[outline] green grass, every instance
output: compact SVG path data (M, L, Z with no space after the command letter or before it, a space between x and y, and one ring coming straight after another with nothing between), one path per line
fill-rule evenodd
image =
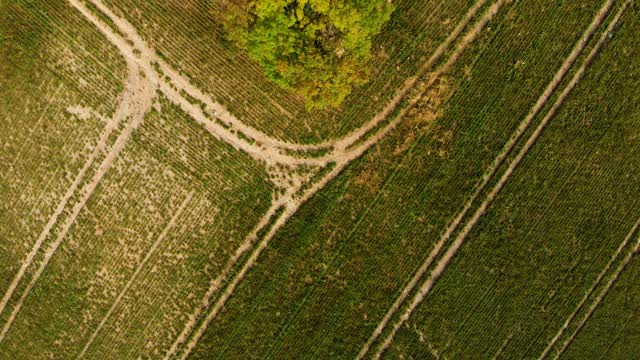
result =
M640 55L640 43L635 35L638 30L637 8L630 8L610 41L519 167L435 286L426 301L421 304L398 334L388 358L415 354L429 342L440 355L452 358L489 358L499 353L501 358L537 358L571 313L640 215L638 208L640 149L636 140L640 134L640 111L633 105L640 101L640 74L635 63L626 60ZM578 358L589 358L605 352L586 346ZM628 355L619 350L606 356L623 359ZM610 310L614 316L627 316L628 310L619 307L617 312ZM615 338L608 338L602 344L610 344Z
M193 354L193 358L206 358L213 353L222 358L270 357L353 358L399 292L460 208L487 167L541 93L601 4L544 2L517 2L501 12L478 42L467 51L449 77L450 87L457 90L448 102L443 116L434 123L425 124L421 114L408 118L399 129L349 167L333 182L305 205L279 233L240 285L219 316L210 326ZM462 71L468 66L472 68L469 78ZM408 150L397 153L405 146L409 142Z

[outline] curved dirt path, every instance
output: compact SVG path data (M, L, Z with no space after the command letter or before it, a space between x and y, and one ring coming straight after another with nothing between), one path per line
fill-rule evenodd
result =
M487 196L437 264L416 294L398 322L395 323L390 333L379 348L374 357L378 359L389 346L398 330L408 319L413 311L423 300L427 296L435 282L443 272L450 261L464 242L466 237L485 212L490 204L500 191L513 172L536 141L548 123L584 74L587 68L593 60L606 40L608 31L603 34L585 60L536 129L520 151L510 164L498 182ZM600 10L579 42L578 47L584 48L588 40L602 22L611 9L614 1L608 0ZM617 18L610 25L611 30L617 23ZM374 334L377 339L383 329Z
M345 157L346 149L360 139L390 115L423 75L434 66L481 8L489 1L480 0L474 5L451 33L422 67L417 75L407 80L402 88L379 114L360 128L342 138L323 142L318 144L298 144L282 141L267 135L241 122L220 104L214 101L207 95L174 70L151 49L128 21L117 16L100 0L88 0L109 18L121 33L130 40L138 55L137 59L142 67L151 72L165 94L172 101L177 104L194 119L206 127L208 131L235 147L245 151L258 160L264 160L269 164L304 165L322 166ZM183 91L204 104L214 116L227 125L254 140L261 145L250 144L214 121L197 106L189 103L179 91ZM315 158L306 158L287 155L285 151L303 151L331 149L328 154ZM120 42L123 47L130 45L115 32L109 40ZM152 68L155 63L163 76L159 76ZM93 15L86 16L93 22L100 21ZM165 77L171 81L166 82Z
M155 87L148 79L143 77L138 66L128 62L128 79L122 99L114 115L105 129L94 151L56 209L28 256L25 262L14 279L9 290L3 299L3 308L12 296L18 284L33 261L44 241L49 236L53 226L66 207L70 199L76 192L77 187L83 179L84 175L99 155L106 151L108 138L114 129L124 121L128 122L111 147L89 182L80 190L78 202L74 204L57 237L45 252L43 260L19 299L3 328L0 334L0 342L4 339L30 291L38 280L53 255L75 221L78 215L90 197L125 145L134 130L141 124L146 113L151 109L152 101L155 96Z
M339 151L333 159L336 163L334 169L317 182L300 197L295 199L292 197L286 200L287 204L284 212L270 230L264 237L253 251L250 257L242 268L234 277L197 329L191 336L191 340L187 342L180 358L185 360L197 344L209 325L215 318L235 290L238 284L249 270L255 263L263 250L267 247L268 243L275 234L299 208L305 202L323 188L352 161L359 157L367 150L395 128L403 117L412 107L408 106L396 118L377 133L351 149ZM452 56L453 60L449 59L442 68L438 70L437 74L444 72L454 63L464 50L479 34L504 1L498 1L499 5L493 5L464 38ZM179 344L174 344L164 359L169 359L177 353ZM180 336L180 342L185 342L189 332L184 331ZM419 95L409 104L414 106ZM471 11L475 12L478 8L474 7Z
M269 137L241 123L219 104L214 102L206 95L192 85L183 77L173 70L149 48L131 24L116 15L99 0L87 0L107 17L116 26L117 32L105 23L79 0L67 0L88 20L98 27L108 40L118 48L125 57L136 63L153 82L157 84L160 91L172 102L178 106L216 138L229 144L237 150L246 152L255 159L259 161L264 161L268 164L303 165L325 166L331 159L330 155L320 158L303 158L287 155L281 148L296 150L307 150L306 147L297 147ZM210 118L199 105L190 103L179 91L184 91L205 104L216 113L216 117L257 142L253 144L248 142ZM160 74L154 68L154 64L158 64ZM125 39L119 34L124 34ZM170 81L164 79L169 77Z

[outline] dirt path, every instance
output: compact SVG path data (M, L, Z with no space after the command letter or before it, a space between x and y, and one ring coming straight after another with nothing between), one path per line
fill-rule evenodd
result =
M397 323L393 326L392 330L375 354L375 358L379 358L388 347L402 324L407 321L414 309L420 304L463 243L466 237L485 212L489 205L493 201L513 172L536 141L546 126L585 72L606 40L609 31L605 31L600 38L572 79L562 92L552 107L543 119L517 155L509 165L500 179L482 203L437 264L412 300L410 304ZM578 46L584 48L587 41L603 21L613 5L613 0L608 0L600 10L579 42ZM609 26L610 31L617 24L619 16ZM373 334L376 338L380 335L381 331ZM622 14L623 8L618 14Z
M133 25L126 20L117 16L100 0L88 0L92 3L101 11L110 18L117 27L134 45L141 53L140 57L150 63L157 63L160 69L179 90L183 90L191 96L206 105L214 117L222 121L233 129L241 132L249 137L270 147L297 151L314 150L330 147L332 143L328 142L324 144L299 144L283 141L272 137L252 127L245 124L228 111L224 106L219 103L214 101L209 95L204 93L190 82L187 78L181 75L176 71L162 59L158 57L156 51L146 44Z
M169 221L149 250L143 259L125 285L121 290L117 297L88 340L80 353L78 354L77 359L83 358L86 352L111 315L131 286L136 280L139 275L146 264L153 255L170 230L174 227L177 221L194 195L194 191L191 191L186 197Z
M45 252L44 257L39 267L19 299L7 321L0 332L0 342L3 340L30 291L41 275L56 250L63 240L82 209L127 142L133 132L142 122L145 114L150 110L155 93L155 88L146 78L142 77L139 68L135 65L128 63L128 77L121 103L119 105L113 117L107 125L94 151L56 209L32 250L18 273L5 297L4 304L10 299L18 284L45 240L48 236L59 215L63 212L71 197L76 193L76 189L85 174L98 156L106 150L108 138L112 131L123 121L129 121L116 140L90 180L79 192L80 199L70 210L70 214L66 219L56 239Z
M591 305L585 315L580 321L577 327L567 340L566 339L562 346L555 355L554 359L558 359L570 345L589 319L598 306L599 306L608 293L611 288L616 282L621 274L634 256L637 255L640 250L640 236L639 236L634 247L625 257L622 263L618 267L610 279Z
M574 310L566 320L556 334L548 344L539 357L540 360L546 358L548 354L553 347L564 333L577 314L581 310L588 299L600 283L613 264L619 257L621 253L636 232L640 224L640 218L639 218L620 245L611 257L607 264L599 274L592 285L585 294Z
M249 270L255 263L274 235L298 209L305 202L323 188L351 162L360 156L368 149L375 144L397 126L399 122L411 107L407 107L399 114L397 118L373 136L369 138L359 145L349 150L341 149L333 158L336 164L333 170L307 190L301 198L289 198L285 211L282 215L253 251L249 259L227 287L198 328L193 334L190 341L186 344L180 359L186 359L197 344L211 322L218 314L234 291L238 284ZM480 33L486 24L495 14L503 1L498 1L499 5L493 5L463 40L452 56L456 60L462 52ZM178 351L175 343L171 350L164 359L170 358ZM444 66L450 67L454 61L449 60ZM181 336L181 342L186 340L184 332ZM441 69L439 73L443 72L447 69Z

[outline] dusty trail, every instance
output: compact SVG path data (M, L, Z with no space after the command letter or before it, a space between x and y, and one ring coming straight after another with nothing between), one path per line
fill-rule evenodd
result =
M618 267L610 279L591 305L585 315L580 321L577 327L567 340L566 339L562 346L555 355L554 359L558 359L571 344L599 305L606 296L611 288L619 278L619 276L635 255L636 256L640 251L640 238L639 236L634 247L625 257L622 263Z
M121 121L128 119L130 120L120 134L89 182L83 187L79 194L80 199L71 209L70 214L66 219L56 239L45 252L42 262L28 285L22 294L9 318L0 333L0 342L3 340L30 291L43 272L52 256L60 245L82 209L127 142L134 130L141 124L146 113L150 110L155 93L155 88L146 78L142 77L138 67L128 63L129 77L123 100L119 106L109 126L114 127ZM38 242L30 254L29 260L33 262L33 258L55 222L54 218L41 236L42 240ZM108 135L105 136L99 147L100 152L104 152ZM60 212L56 212L56 219L65 207L59 206ZM14 281L17 285L24 274L22 270L21 276ZM69 198L74 193L68 190ZM65 198L65 205L69 199ZM81 178L76 180L79 184ZM93 158L97 157L98 151ZM90 164L85 167L89 168ZM28 267L27 263L24 268ZM11 289L15 290L15 286Z
M286 200L287 204L285 211L253 251L250 257L225 290L198 328L193 334L190 341L186 344L181 359L186 359L195 347L207 328L233 293L238 284L249 270L255 263L260 255L276 232L280 229L297 210L304 203L318 191L324 187L352 161L359 157L368 149L375 144L397 126L399 122L412 106L408 106L396 118L377 133L352 149L340 151L334 158L336 165L333 170L307 190L302 197L294 199L290 198ZM490 8L483 17L465 37L452 56L455 60L459 57L464 49L476 38L487 23L496 13L504 1L500 1ZM165 359L172 357L177 351L178 344L174 344ZM440 69L438 74L447 70L456 60L446 62L446 68ZM184 331L180 336L180 342L184 342L189 333ZM478 9L474 6L470 12L474 12ZM410 104L415 104L416 99Z
M140 95L142 88L140 84L141 79L138 78L138 68L128 63L128 77L122 99L113 117L108 121L99 138L95 148L68 189L59 203L25 259L2 299L0 303L0 314L4 311L7 304L24 275L36 256L45 240L49 235L53 227L64 210L88 171L100 154L106 150L108 138L113 132L132 112L137 103L135 98ZM5 337L6 329L0 333L0 342ZM101 178L103 174L98 174Z
M599 274L592 285L587 291L574 310L566 320L556 334L548 344L539 357L540 360L546 358L548 354L553 347L564 333L577 314L581 310L588 299L595 290L611 267L617 258L618 259L622 251L626 246L636 232L640 224L640 217L628 233L623 241L611 257L607 264Z
M133 42L135 48L140 51L140 59L150 64L157 63L162 73L170 79L172 84L176 86L179 90L183 90L192 97L205 104L212 114L217 118L232 128L241 132L249 137L270 147L294 150L311 150L323 148L325 146L296 144L283 141L273 138L252 127L246 125L239 120L234 116L223 106L219 103L213 101L211 97L200 90L188 81L189 80L172 69L165 61L158 57L156 51L151 49L137 32L134 26L124 19L117 16L100 0L88 0L109 18L116 26L120 32Z
M187 205L191 200L195 191L191 191L183 201L151 247L140 264L139 264L134 273L129 279L118 295L113 303L94 331L77 357L77 359L83 358L86 352L111 315L131 286L136 280L139 275L146 264L153 255L170 230L174 227Z
M374 128L391 114L398 106L401 101L415 86L418 82L438 61L445 53L446 51L468 25L471 20L489 0L479 0L472 6L463 19L459 22L455 28L439 46L428 60L420 69L416 75L407 80L402 88L396 92L396 94L383 110L368 122L361 127L350 133L344 137L334 141L321 143L324 145L332 146L339 150L343 150L353 144ZM433 78L437 77L436 74Z
M374 357L378 359L391 343L395 335L403 323L407 321L414 309L421 303L464 241L466 237L485 212L490 204L500 191L513 172L536 141L548 123L562 104L565 99L585 73L586 69L593 60L606 40L608 33L616 26L625 7L623 7L609 25L608 30L604 32L581 66L574 75L554 104L527 141L521 150L509 165L500 179L453 242L451 246L442 257L423 284L400 319L393 327L391 332L379 348ZM585 34L587 40L602 22L610 10L613 4L613 0L608 0L600 10ZM585 35L579 44L586 45Z
M198 105L192 104L175 88L183 87L186 92L196 96L203 95L185 79L169 68L144 42L129 23L113 14L100 0L88 0L94 5L116 25L119 32L126 35L127 39L122 38L120 34L115 31L92 12L79 0L68 0L70 4L80 11L83 16L97 27L113 45L117 47L125 58L137 64L145 74L158 88L172 102L177 105L215 137L229 144L237 150L244 151L258 161L264 161L268 164L307 165L325 166L330 160L326 158L299 158L282 153L278 147L269 145L275 140L271 141L261 138L265 142L260 145L249 143L208 117ZM160 74L155 70L153 64L159 64L162 73ZM210 104L211 108L217 108L221 105ZM164 76L171 78L171 82L165 81Z

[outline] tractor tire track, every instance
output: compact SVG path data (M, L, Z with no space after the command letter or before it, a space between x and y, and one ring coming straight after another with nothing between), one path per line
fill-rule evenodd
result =
M465 226L458 235L455 240L437 264L412 300L410 304L399 320L393 327L390 333L375 354L375 358L379 358L388 347L402 324L407 321L414 309L419 305L429 292L435 282L443 272L472 229L486 211L489 205L498 194L508 179L536 141L548 123L581 78L607 39L608 32L614 28L625 8L624 6L602 35L581 66L561 93L554 104L527 141L521 150L509 165L502 176ZM613 5L614 0L608 0L600 10L574 50L584 48L589 39L606 17ZM566 67L565 74L572 65L564 63L562 70ZM575 54L574 62L578 55L581 50ZM574 55L573 51L570 57Z
M72 208L57 237L45 252L42 262L19 299L3 328L0 333L0 342L4 339L7 333L31 290L45 269L54 253L63 240L88 200L125 145L134 130L141 124L146 113L150 110L155 93L155 87L146 79L142 77L138 67L129 63L128 65L129 75L128 82L120 104L114 116L107 127L110 129L101 136L100 142L91 157L81 171L82 175L87 171L100 152L105 151L108 135L122 121L129 118L129 122L120 134L89 182L83 187L79 194L80 198ZM78 176L57 208L35 245L13 282L9 292L4 296L7 300L2 303L6 304L29 266L45 240L48 236L59 215L63 212L69 200L82 180L81 176Z
M250 250L252 245L256 240L260 231L267 226L272 218L280 208L286 205L293 197L295 190L292 189L278 201L274 200L268 210L262 217L249 235L244 240L238 248L223 270L211 283L201 302L200 306L196 308L195 312L189 316L187 321L183 329L163 358L166 360L175 355L178 351L180 346L186 342L196 326L198 320L201 316L203 311L207 311L211 305L211 301L215 294L221 287L229 274L243 255Z
M128 77L124 92L121 97L122 99L114 115L107 123L99 138L95 148L83 166L71 185L67 190L31 249L3 297L0 303L0 315L5 309L7 304L13 295L17 287L35 258L52 229L68 204L70 200L77 190L88 171L100 154L106 150L108 139L113 132L130 114L134 109L135 98L139 93L141 88L139 83L138 74L138 68L128 63ZM0 343L6 334L4 327L0 334ZM97 174L93 175L101 178L103 174ZM12 321L11 317L5 327Z
M587 291L574 310L566 320L556 334L551 340L541 354L538 359L542 359L546 358L548 354L553 347L564 333L577 314L584 306L588 299L599 285L615 261L620 255L637 230L640 225L640 217L628 233L623 241L611 257L592 285Z
M593 313L607 295L611 288L616 282L621 274L629 263L640 251L640 235L634 247L627 255L626 255L622 263L618 267L610 279L591 305L585 315L580 321L577 327L555 355L554 359L558 359L571 344L582 329Z
M175 225L177 221L194 195L194 191L191 191L183 201L170 220L162 231L145 256L116 298L109 309L87 341L80 353L78 354L77 359L83 358L85 354L111 315L131 286L135 282L145 265L154 254L160 244Z

